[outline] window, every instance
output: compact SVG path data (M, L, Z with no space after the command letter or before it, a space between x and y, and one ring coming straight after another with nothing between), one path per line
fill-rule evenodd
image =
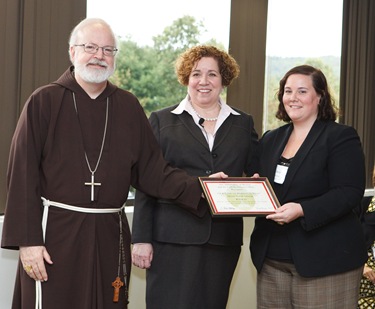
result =
M153 1L147 0L129 1L125 3L121 0L107 0L104 7L102 1L96 0L87 0L87 17L101 17L109 23L120 40L119 45L120 49L117 59L117 69L111 80L118 86L135 94L138 98L146 113L179 103L186 95L186 88L179 84L175 75L173 64L179 54L187 48L199 44L212 44L226 50L228 49L229 41L230 11L231 0L224 0L218 5L216 0L203 1L199 0L165 0Z
M130 36L134 41L141 45L152 45L152 37L161 34L166 26L171 25L173 21L186 15L195 17L198 21L202 21L207 31L202 35L202 43L214 38L219 42L223 43L227 49L229 40L230 0L221 0L219 6L216 0L208 0L204 1L198 0L160 0L156 1L144 0L131 1L115 0L106 0L104 5L102 0L87 0L87 17L97 17L102 18L111 24L116 34L123 38Z
M119 39L119 50L116 63L117 69L111 81L121 88L128 90L137 96L146 113L179 103L186 95L186 89L179 84L175 75L173 64L178 54L188 47L199 44L209 43L227 50L229 43L230 11L231 0L221 0L219 6L216 0L208 0L204 1L198 0L160 0L156 1L142 0L124 2L123 0L106 0L103 6L103 1L95 0L87 0L87 17L99 17L108 22ZM167 26L185 33L181 36L175 31L165 31ZM131 188L129 193L130 205L135 190Z
M283 124L275 118L278 102L275 95L278 88L279 81L288 70L296 65L309 64L320 68L326 76L337 105L338 105L339 95L342 19L343 0L268 0L268 22L267 26L266 67L263 125L263 131L275 128Z

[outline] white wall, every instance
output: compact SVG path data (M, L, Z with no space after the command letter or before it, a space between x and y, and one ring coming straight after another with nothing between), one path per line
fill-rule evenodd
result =
M18 251L0 249L0 309L6 309L11 308L11 303L15 278L16 271L18 259ZM4 216L0 216L0 239L1 239L3 223Z
M256 294L255 290L256 278L256 272L251 262L249 252L249 236L253 227L254 218L244 218L245 225L244 228L244 244L242 248L242 252L240 258L233 280L229 299L227 309L250 309L256 307ZM6 309L11 307L11 302L15 277L18 258L18 251L0 249L0 309ZM130 300L129 309L145 309L145 271L133 266L131 275L130 290L129 296ZM132 222L132 208L128 206L127 216L131 227ZM3 223L3 216L0 216L0 240L1 238Z

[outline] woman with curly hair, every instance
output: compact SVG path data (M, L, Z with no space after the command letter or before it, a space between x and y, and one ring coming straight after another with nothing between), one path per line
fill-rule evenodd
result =
M176 209L170 201L154 199L138 191L135 201L132 236L134 265L147 269L146 305L148 309L156 308L161 309L225 309L232 277L240 254L243 235L243 225L242 218L212 218L207 204L203 205L203 212L198 216ZM252 154L257 142L257 138L252 117L226 104L220 95L224 87L229 86L239 73L239 68L235 60L228 53L211 46L196 46L181 54L176 63L176 70L179 82L187 88L187 96L178 104L153 113L150 117L151 125L161 147L166 160L176 167L183 169L192 176L207 176L218 171L222 171L230 176L252 175L251 166Z

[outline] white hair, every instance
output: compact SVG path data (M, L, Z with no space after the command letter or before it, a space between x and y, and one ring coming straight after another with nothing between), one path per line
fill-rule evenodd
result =
M102 19L98 18L87 18L83 20L78 24L75 27L72 31L70 35L69 42L69 48L74 45L78 43L77 39L80 33L84 28L92 26L96 24L102 25L103 26L108 29L115 43L115 48L118 45L117 38L114 33L111 27L107 22ZM69 54L70 60L72 60L71 58L70 51Z

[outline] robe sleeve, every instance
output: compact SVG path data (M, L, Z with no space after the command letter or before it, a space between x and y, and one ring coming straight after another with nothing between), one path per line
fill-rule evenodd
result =
M174 200L182 207L197 215L202 216L204 213L203 203L201 202L202 194L202 190L197 177L190 176L183 170L171 167L164 159L161 149L154 135L150 125L142 110L143 116L140 117L140 127L142 144L138 156L138 160L132 169L132 178L131 183L133 187L147 194L157 198Z
M43 245L43 241L41 225L41 218L42 214L40 184L40 165L44 143L48 129L48 107L45 111L40 106L49 106L42 101L48 99L42 94L35 92L26 103L20 117L12 140L8 164L7 181L7 190L8 190L4 221L2 241L2 248L17 249L21 246L30 246Z

